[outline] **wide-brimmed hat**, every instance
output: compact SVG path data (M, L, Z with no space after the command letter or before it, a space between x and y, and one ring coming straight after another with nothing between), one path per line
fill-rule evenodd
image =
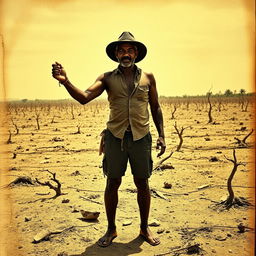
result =
M147 53L147 49L145 45L144 44L140 42L135 40L134 36L129 32L123 32L120 36L117 41L111 42L106 48L106 52L110 59L111 59L114 61L118 62L118 61L115 55L116 46L123 43L129 43L136 46L138 50L138 55L136 59L135 58L135 63L139 62L140 61L145 57Z

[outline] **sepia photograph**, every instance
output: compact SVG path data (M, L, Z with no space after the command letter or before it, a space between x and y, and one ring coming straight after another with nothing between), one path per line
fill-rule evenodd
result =
M1 0L0 5L0 78L0 256L180 256L189 255L212 256L255 256L255 31L255 2L251 0L134 0L127 1L106 0Z

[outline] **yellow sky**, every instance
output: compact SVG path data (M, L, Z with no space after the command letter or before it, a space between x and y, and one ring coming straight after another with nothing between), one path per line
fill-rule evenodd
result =
M141 41L148 47L148 53L145 59L137 64L144 70L153 72L156 78L159 95L169 96L206 94L211 87L213 93L223 92L227 89L240 91L241 87L248 92L254 91L254 14L255 9L253 0L166 0L156 1L136 0L128 1L106 0L50 0L46 1L34 0L2 0L1 13L1 29L5 47L4 72L7 98L24 99L61 99L70 97L64 88L60 88L57 83L51 76L51 64L55 61L61 62L65 68L71 81L78 87L84 90L93 83L100 74L115 68L117 64L109 59L105 52L106 45L117 38L124 31L131 31L137 40Z

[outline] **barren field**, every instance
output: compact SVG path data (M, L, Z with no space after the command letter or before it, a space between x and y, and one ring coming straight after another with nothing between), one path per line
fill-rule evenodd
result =
M212 115L213 120L209 123L207 98L178 101L165 99L161 101L164 119L167 149L162 159L156 159L157 151L153 148L152 153L155 169L150 179L152 194L150 217L151 230L161 239L160 246L152 247L139 236L139 212L137 204L135 188L129 166L119 191L119 202L117 210L117 226L118 236L108 248L101 248L95 243L105 232L107 224L105 213L103 196L106 180L102 171L102 158L99 154L100 135L108 118L108 105L106 101L96 101L84 106L78 105L72 101L64 102L22 102L10 104L7 115L2 112L1 133L1 160L6 164L1 164L1 192L2 198L1 223L2 236L1 243L2 255L15 256L60 256L111 255L121 256L136 255L143 256L184 255L191 254L224 256L228 255L245 256L253 255L255 202L254 161L255 130L250 134L254 125L254 105L250 102L245 110L238 98L220 102L213 102ZM230 210L224 203L228 195L227 181L236 163L237 170L232 181L232 187L236 198L240 200L243 206L231 205ZM86 221L79 210L101 212L97 221ZM36 179L41 183L50 182L55 188L58 184L52 180L54 175L61 185L61 196L54 197L55 191L46 185L40 185ZM33 238L42 231L47 231L48 236L35 243ZM157 132L151 119L151 130L154 148L157 137ZM157 164L172 152L172 156L161 164ZM184 141L177 152L177 146L181 143L178 132ZM171 188L166 188L164 183L169 183ZM27 179L18 180L21 176ZM31 184L23 183L30 180Z

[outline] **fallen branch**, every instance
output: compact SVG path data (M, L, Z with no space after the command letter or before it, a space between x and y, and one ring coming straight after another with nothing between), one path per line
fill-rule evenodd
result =
M169 252L158 254L153 255L156 256L163 256L173 253L175 253L175 256L179 256L178 255L186 253L187 254L198 254L203 251L204 251L200 246L199 244L195 244L193 245L192 245L178 249L175 249L178 247L175 247Z
M74 229L76 227L84 227L82 228L86 227L94 225L95 224L89 224L91 225L83 226L73 226L63 229L64 230L51 231L47 229L39 232L34 236L32 243L38 243L42 241L49 240L50 236L56 234L60 234L66 231L68 231Z
M247 135L241 140L239 138L235 137L234 138L237 142L235 143L237 143L239 148L247 148L248 146L248 144L246 142L247 138L252 134L254 130L252 129L250 133Z
M170 151L172 152L167 156L158 162L154 168L153 169L153 170L157 170L161 169L161 166L163 163L164 162L167 160L173 155L174 151Z
M166 198L162 193L154 189L151 189L151 194L152 192L153 196L158 197L167 201L170 201L170 199Z
M102 205L102 203L98 202L88 198L81 196L79 197L83 199L84 199L84 200L92 202L97 204Z
M52 197L55 198L56 198L61 195L62 195L61 190L61 183L56 178L56 173L53 173L48 170L44 170L50 173L53 177L54 178L49 179L53 181L58 185L56 187L52 185L49 181L45 182L43 182L39 181L36 177L36 182L41 185L43 186L47 186L51 189L55 191L56 195Z

